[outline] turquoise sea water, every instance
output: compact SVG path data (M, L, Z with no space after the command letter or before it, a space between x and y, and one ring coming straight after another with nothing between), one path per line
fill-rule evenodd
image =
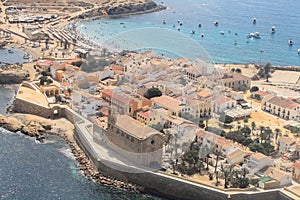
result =
M36 143L34 139L18 133L12 133L0 128L0 200L17 200L21 199L36 200L60 199L85 200L136 200L161 199L149 195L135 194L94 183L84 177L77 167L77 163L73 156L69 147L62 139L51 135L46 144L42 144ZM0 114L4 114L6 106L11 100L14 90L0 86Z
M202 46L212 58L213 62L220 63L244 63L271 62L272 65L300 65L300 55L296 52L300 47L300 1L290 0L275 0L271 1L265 0L256 1L246 0L209 0L205 1L193 0L178 1L172 0L165 0L162 5L168 6L166 10L142 15L137 15L120 18L85 21L78 23L78 31L86 37L100 44L112 37L137 28L145 28L150 27L165 28L186 35ZM246 36L251 32L259 32L262 39L247 38ZM171 39L175 41L173 48L180 48L186 44L177 42L177 37L173 35ZM270 34L270 27L276 26L276 34ZM144 37L152 37L154 41L158 41L162 38L149 35ZM183 24L180 31L176 30L179 26L178 21L179 19ZM290 38L294 41L294 45L290 46L287 43ZM253 18L257 18L257 24L252 23ZM214 25L214 20L218 20L219 26ZM193 29L196 34L190 34ZM219 33L224 30L224 35ZM166 46L166 51L171 47ZM201 29L197 26L201 23ZM203 39L200 34L204 34ZM161 23L165 20L166 24ZM160 4L161 0L156 2Z

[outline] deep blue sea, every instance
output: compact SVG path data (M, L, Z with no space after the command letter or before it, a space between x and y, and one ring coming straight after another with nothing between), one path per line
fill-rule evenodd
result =
M77 167L77 163L73 156L69 147L63 140L55 136L50 136L46 144L42 144L36 143L34 139L18 133L12 133L0 128L0 200L19 200L23 199L34 200L70 199L75 200L132 200L161 199L149 195L135 194L94 183L83 176ZM11 101L14 91L10 88L0 86L0 113L4 114L8 103Z
M213 62L218 63L246 63L269 62L273 65L300 65L300 55L296 52L300 47L300 1L294 0L220 0L186 0L182 1L168 0L164 0L163 5L168 6L166 10L147 14L130 16L114 19L104 19L79 22L77 28L79 32L87 38L95 41L100 45L111 37L118 35L122 36L126 31L131 31L137 29L153 27L173 30L179 33L164 36L174 40L173 47L167 46L165 50L176 48L180 48L186 44L180 41L176 42L179 34L183 34L202 46L211 57ZM251 32L259 32L262 39L247 38L246 36ZM145 38L151 37L156 42L161 40L162 36L157 37L150 34L141 36ZM276 26L276 34L270 34L270 27ZM180 31L177 30L179 26L178 19L183 23ZM290 46L287 44L290 39L294 41L294 45ZM253 18L257 18L257 24L252 23ZM219 26L214 25L215 20L219 21ZM193 29L196 34L190 34ZM155 1L159 4L163 1ZM201 28L197 27L201 23ZM203 39L200 34L204 34ZM166 24L161 23L165 20ZM223 31L224 35L219 33Z

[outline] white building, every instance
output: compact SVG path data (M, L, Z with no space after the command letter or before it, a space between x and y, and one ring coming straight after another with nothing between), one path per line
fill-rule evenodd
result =
M213 101L213 111L216 113L221 113L225 111L226 110L228 110L236 107L237 103L237 101L231 98L223 96L221 96L219 97Z
M270 157L263 155L265 154L259 153L255 153L251 155L250 158L249 162L244 164L243 167L244 167L249 170L249 174L254 174L256 173L263 168L267 166L272 166L274 165L274 161Z
M270 94L263 98L261 106L261 109L267 112L269 112L277 116L287 120L300 120L300 104L296 103L291 100L281 97L280 97Z

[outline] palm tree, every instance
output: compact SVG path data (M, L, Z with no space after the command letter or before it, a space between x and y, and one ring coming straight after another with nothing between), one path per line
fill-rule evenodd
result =
M224 182L225 180L224 187L225 189L228 188L230 182L230 178L232 175L233 166L231 164L230 166L225 168L224 165L221 165L221 170L224 176Z
M277 128L275 130L276 136L275 134L275 139L277 142L278 137L281 133L281 129Z
M244 125L245 128L245 124L248 123L249 119L248 121L248 118L245 118L243 119Z
M269 81L268 79L270 75L269 74L272 67L270 63L268 62L264 67L264 73L266 78L266 82L270 82Z
M253 121L252 120L251 127L251 131L252 135L254 130L255 130L256 126L255 122Z
M219 159L219 156L222 154L217 150L215 154L216 154L216 161L215 168L214 172L216 173L217 172L217 168Z

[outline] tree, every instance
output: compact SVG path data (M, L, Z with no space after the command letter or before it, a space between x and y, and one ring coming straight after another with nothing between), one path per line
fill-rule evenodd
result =
M256 126L255 122L253 120L251 123L251 131L253 135L253 131L255 130Z
M251 129L247 126L244 126L244 127L240 129L240 130L244 137L247 137L245 138L249 137L250 133L251 133Z
M278 137L281 133L281 129L277 128L275 130L276 136L275 134L275 139L277 142Z
M230 180L230 178L232 175L233 166L231 165L228 167L224 167L223 163L221 166L221 172L223 173L225 182L224 185L224 187L226 190L229 186Z
M233 118L227 115L220 115L219 120L221 122L226 123L230 124L229 123L233 122Z
M253 86L250 88L250 92L254 92L259 90L259 87L255 86Z
M52 82L53 84L53 80L51 79L47 79L47 85L51 84Z
M205 128L204 120L200 119L199 122L199 127L201 128Z
M216 153L216 160L214 172L215 172L216 174L218 165L219 157L219 156L222 154L218 151L216 151L215 155Z
M67 90L70 95L72 93L72 89L70 88L67 89Z
M272 67L270 63L268 62L264 67L264 73L266 78L266 82L270 82L269 81L270 74L269 74Z
M157 88L152 87L151 89L150 87L144 95L144 97L148 98L149 99L153 98L154 97L158 97L162 95L162 92Z
M253 140L251 138L247 138L242 142L242 146L243 145L247 147L252 143L253 143Z
M252 143L248 146L251 151L255 152L259 152L264 154L265 152L264 147L260 144L254 143Z

